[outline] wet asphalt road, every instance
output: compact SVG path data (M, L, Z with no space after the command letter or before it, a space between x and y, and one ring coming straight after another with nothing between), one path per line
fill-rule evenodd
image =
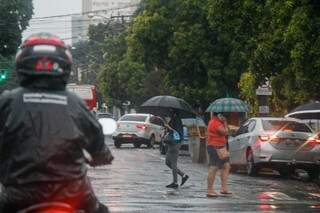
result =
M98 168L91 168L89 174L91 178L95 192L100 200L107 205L112 212L227 212L320 212L320 189L318 185L314 183L310 183L300 180L288 179L282 178L275 173L269 172L262 174L258 177L249 177L242 173L232 173L229 178L229 190L233 192L233 196L221 196L217 198L206 198L206 184L207 168L205 165L192 163L190 156L184 155L179 157L178 166L191 177L183 187L176 190L172 189L168 189L164 187L172 181L171 171L165 165L165 160L164 156L160 154L158 149L148 149L144 147L137 149L130 145L123 145L120 149L116 149L112 144L112 140L107 140L107 143L111 149L115 159L112 165ZM219 189L220 181L218 179L215 184L217 192Z

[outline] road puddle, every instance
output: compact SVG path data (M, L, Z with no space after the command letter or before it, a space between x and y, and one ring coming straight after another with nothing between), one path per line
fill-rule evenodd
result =
M296 199L291 197L284 193L280 192L261 192L263 193L259 193L257 197L259 198L257 199L264 200L271 200L269 199L275 200L290 201L294 201L298 199Z

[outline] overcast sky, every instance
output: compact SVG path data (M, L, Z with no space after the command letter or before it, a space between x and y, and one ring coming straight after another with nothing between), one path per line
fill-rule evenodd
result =
M81 13L82 5L81 7L82 0L33 0L34 9L34 13L33 18L44 17L50 16L63 15L75 13ZM65 17L45 19L33 19L30 21L30 25L27 30L23 34L24 39L31 34L39 32L47 32L55 34L59 36L64 39L66 39L66 43L70 44L71 40L67 38L71 38L71 28L70 16Z

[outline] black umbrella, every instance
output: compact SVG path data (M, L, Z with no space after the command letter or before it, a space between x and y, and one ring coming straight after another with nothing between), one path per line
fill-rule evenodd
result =
M301 119L320 119L320 102L316 101L317 102L313 102L301 105L296 108L286 115L285 117L291 117Z
M196 114L190 105L184 100L183 99L172 96L156 96L149 99L143 103L140 107L138 111L140 112L149 113L163 117L167 116L171 116L170 111L173 110L179 113L180 118L192 118L196 117Z

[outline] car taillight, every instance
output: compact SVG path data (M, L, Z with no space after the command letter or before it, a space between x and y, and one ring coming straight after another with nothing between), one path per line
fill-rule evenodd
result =
M272 142L281 142L282 139L274 135L272 136L271 136L269 140Z
M147 128L147 126L142 124L139 124L135 126L139 129L143 129L143 130Z
M266 142L270 140L270 136L268 135L259 135L258 137L261 142Z
M310 137L307 141L309 145L315 146L316 145L320 145L320 139L317 137Z

